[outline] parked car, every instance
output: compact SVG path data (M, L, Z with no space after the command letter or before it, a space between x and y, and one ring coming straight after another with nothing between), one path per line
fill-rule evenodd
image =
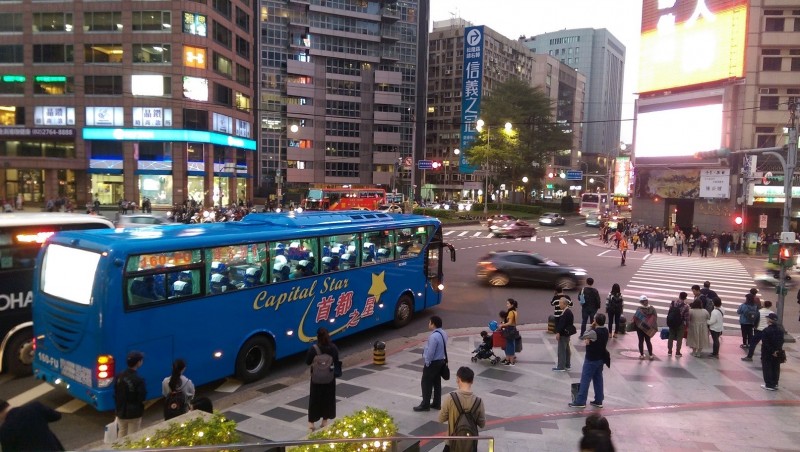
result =
M569 290L579 287L584 284L587 273L584 269L563 264L553 261L538 254L522 251L494 251L478 260L476 275L480 282L494 286L505 286L512 283L546 285L552 287L557 287Z
M393 204L389 205L382 205L378 207L377 211L379 211L387 213L403 213L403 211L402 207L396 204Z
M168 219L160 216L149 214L127 214L125 215L119 215L115 224L117 228L131 228L157 226L169 223Z
M514 216L506 214L496 214L491 216L487 220L487 227L491 230L492 226L496 223L500 223L517 220L518 218Z
M557 225L565 225L566 221L565 217L558 213L551 212L541 215L538 221L540 225L554 226Z
M490 227L490 231L497 237L509 237L513 238L528 237L532 237L536 235L536 229L528 223L522 220L510 220L512 221L496 222Z

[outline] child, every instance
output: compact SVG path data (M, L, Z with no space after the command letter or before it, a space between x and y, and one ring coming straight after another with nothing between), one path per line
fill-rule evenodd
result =
M486 331L484 330L480 332L480 336L482 337L483 345L484 348L491 350L492 348L492 336Z

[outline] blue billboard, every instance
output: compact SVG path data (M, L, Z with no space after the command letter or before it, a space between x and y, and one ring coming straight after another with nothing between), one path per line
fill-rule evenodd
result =
M462 150L468 150L477 137L475 125L479 118L482 87L484 36L484 26L479 26L465 27L464 36L464 47L461 122L461 141L460 145ZM459 159L459 172L470 174L477 169L466 161L467 152L461 152Z

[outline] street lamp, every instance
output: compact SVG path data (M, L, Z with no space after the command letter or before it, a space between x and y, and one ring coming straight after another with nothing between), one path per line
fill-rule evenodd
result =
M527 203L527 196L528 192L527 188L527 184L529 180L527 176L523 176L522 180L523 184L523 188L524 192L523 201L526 205Z
M447 192L447 187L449 183L448 168L454 164L448 155L452 152L456 157L456 161L460 161L459 160L460 149L457 148L448 152L447 164L444 167L444 173L445 177L444 180L444 199L446 200L448 199Z
M276 173L277 184L276 193L276 203L280 208L282 199L283 180L282 165L282 147L279 147L278 153L278 157ZM299 126L296 124L292 124L289 129L292 134L299 132ZM288 143L288 136L287 141ZM288 148L287 151L288 154Z
M488 157L489 157L488 150L490 143L490 132L491 128L483 119L478 119L476 123L476 129L478 132L482 132L483 127L486 126L487 136L487 149L485 161L485 165L484 180L485 184L484 191L484 215L488 216L488 197L489 193L488 186L489 164ZM513 127L510 122L506 122L504 126L504 130L507 134L511 132Z

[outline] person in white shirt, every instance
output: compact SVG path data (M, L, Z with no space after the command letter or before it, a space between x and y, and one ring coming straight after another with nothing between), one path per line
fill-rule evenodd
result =
M707 322L712 339L712 353L708 356L718 359L719 357L720 337L722 334L724 327L723 321L724 317L724 313L721 308L721 300L718 296L713 299L714 310L713 309Z
M774 311L771 310L772 305L772 301L766 300L762 302L762 307L758 310L759 315L754 334L750 343L747 356L743 357L741 361L752 361L752 360L756 346L762 338L763 331L768 325L767 316Z

